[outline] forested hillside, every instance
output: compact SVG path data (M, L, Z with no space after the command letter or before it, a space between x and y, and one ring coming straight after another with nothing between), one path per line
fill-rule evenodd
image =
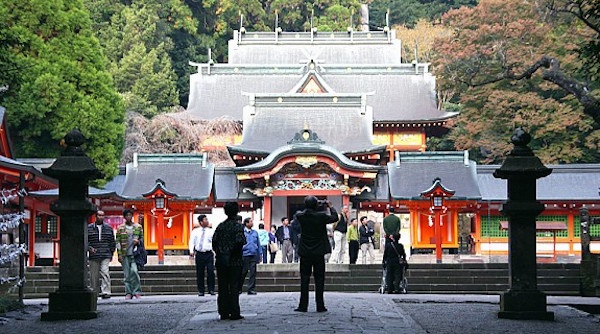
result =
M276 23L285 31L308 31L312 24L322 31L360 29L361 4L369 3L369 26L371 30L383 29L387 18L402 40L407 61L413 61L415 52L420 62L433 62L432 70L438 78L440 107L460 111L461 115L447 137L430 139L429 149L468 149L478 161L492 163L499 162L510 147L507 139L514 126L525 126L535 139L532 146L545 162L599 162L599 112L598 98L600 2L592 0L452 0L326 0L310 2L295 0L33 0L28 1L0 0L0 105L7 107L11 132L18 157L55 157L60 148L55 144L71 127L78 126L90 140L88 151L108 177L114 175L120 157L126 161L135 150L190 151L201 149L199 140L190 143L190 134L211 129L194 127L207 125L182 123L165 115L186 108L189 91L189 74L195 70L188 61L205 62L210 48L215 62L227 62L227 41L242 22L248 31L273 30ZM239 131L239 127L224 119L218 131ZM158 126L160 136L141 136Z

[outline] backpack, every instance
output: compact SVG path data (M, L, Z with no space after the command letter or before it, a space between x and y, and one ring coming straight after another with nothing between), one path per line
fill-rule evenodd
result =
M139 270L140 269L144 269L144 267L147 263L147 252L144 246L143 240L141 237L139 240L139 244L135 246L134 245L133 252L134 259Z

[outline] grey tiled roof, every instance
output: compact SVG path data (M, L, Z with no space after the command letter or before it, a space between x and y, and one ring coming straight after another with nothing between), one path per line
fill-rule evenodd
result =
M597 201L600 200L600 164L571 164L567 165L546 165L553 170L551 174L536 181L536 195L538 200L546 201L559 200L571 200L578 201L593 200ZM507 199L507 180L494 178L493 173L501 165L486 165L477 167L477 177L482 196L482 200L503 201Z
M89 186L88 189L88 193L89 197L102 198L112 197L117 195L114 191L105 189L101 189ZM36 197L57 197L59 194L59 188L54 189L35 191L29 192L29 195Z
M354 64L400 64L401 48L401 42L393 36L389 36L381 32L355 32L351 35L346 32L319 32L311 37L310 32L306 33L285 32L275 38L274 32L249 32L241 36L240 44L236 42L237 33L229 43L229 64L297 64L305 60L314 59L327 64L335 63Z
M359 95L354 102L344 105L341 101L338 106L334 103L323 103L311 105L302 101L306 99L310 100L310 96L303 94L295 94L304 97L281 107L278 103L262 106L257 103L256 107L247 109L245 118L241 144L234 149L239 150L245 150L271 152L279 147L286 145L294 136L298 132L306 127L316 133L325 144L345 153L369 151L377 147L372 144L372 115L368 110L362 111ZM327 97L320 93L319 99L326 99L331 102L332 96ZM344 100L340 96L340 101Z
M31 165L24 163L2 156L0 156L0 166L6 167L12 169L25 172L31 173L38 177L42 178L58 185L58 181L53 178L48 176L44 174L38 169Z
M216 169L215 170L215 174L214 189L215 201L219 202L243 200L252 201L256 201L260 199L258 197L249 192L240 192L239 187L239 183L232 167L221 167Z
M453 199L481 199L481 195L477 183L476 164L473 160L468 160L466 166L462 152L416 152L414 153L402 153L400 156L400 164L396 161L388 163L388 168L391 198L396 199L420 199L423 191L431 187L434 179L439 177L443 185L447 188L455 191Z
M204 168L201 161L187 160L185 155L140 155L140 159L137 164L133 163L127 164L125 180L122 191L119 195L126 198L133 199L143 199L142 194L146 193L155 187L157 178L165 181L165 188L170 192L177 194L177 199L184 200L202 200L207 199L210 195L212 188L214 173L214 166L207 163ZM154 156L159 158L143 161L143 157Z
M415 74L413 68L409 63L395 66L364 66L360 67L340 65L322 65L319 74L333 91L340 94L371 94L366 102L372 107L374 121L386 121L409 122L444 120L456 114L437 110L435 77L428 73ZM232 71L238 67L231 65L215 65L211 74L192 74L190 78L190 101L186 112L194 119L212 119L225 116L238 120L242 119L243 108L248 105L248 98L242 94L286 93L293 89L304 78L306 71L299 65L287 69L274 67L254 68L252 72L240 65L238 72Z

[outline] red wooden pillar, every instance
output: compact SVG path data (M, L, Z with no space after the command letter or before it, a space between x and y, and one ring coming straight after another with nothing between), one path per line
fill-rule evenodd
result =
M438 209L434 209L435 212L434 229L436 245L436 263L442 263L442 246L441 225L441 217L440 210Z
M270 231L271 226L272 224L271 219L272 211L271 213L272 207L272 197L268 196L265 196L264 199L263 205L263 209L264 215L263 213L265 228L265 230Z
M35 265L35 224L36 220L37 212L35 205L33 205L30 212L30 216L28 228L29 229L28 236L28 246L29 250L28 265L30 267Z
M156 210L157 212L156 236L157 240L158 248L157 252L158 258L158 264L164 264L164 210Z

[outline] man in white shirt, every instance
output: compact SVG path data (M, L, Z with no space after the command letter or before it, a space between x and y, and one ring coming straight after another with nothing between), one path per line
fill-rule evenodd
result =
M198 220L200 227L193 229L190 236L189 246L190 256L195 258L198 295L203 296L205 295L204 282L204 274L205 268L207 273L207 281L208 291L211 295L215 295L215 283L214 260L214 254L212 250L212 240L214 231L209 226L207 215L199 215Z

